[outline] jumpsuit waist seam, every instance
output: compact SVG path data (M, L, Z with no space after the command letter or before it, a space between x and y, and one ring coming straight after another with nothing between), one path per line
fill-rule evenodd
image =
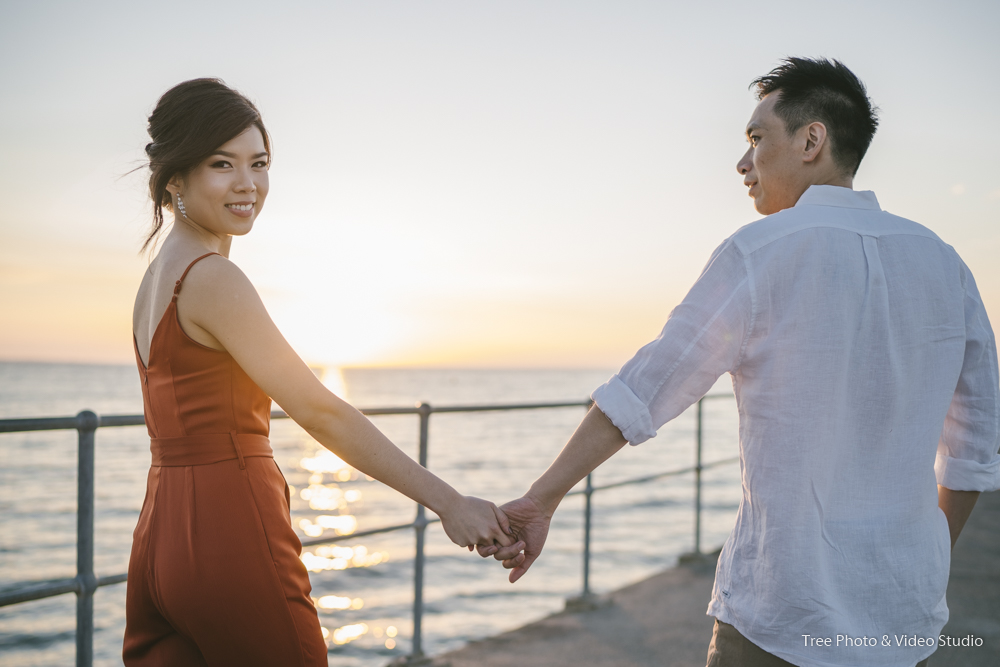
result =
M264 457L273 458L273 451L268 437L260 434L228 432L212 434L202 434L163 438L151 438L150 447L152 456L151 467L182 467L208 465L230 460L240 460L252 457Z

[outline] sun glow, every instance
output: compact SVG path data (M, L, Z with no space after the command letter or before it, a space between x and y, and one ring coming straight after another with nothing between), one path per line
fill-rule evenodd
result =
M297 211L293 208L275 215L299 218L293 225L301 233L309 233L309 246L286 247L288 226L274 221L261 227L247 243L254 256L248 258L247 273L259 287L261 296L279 329L304 359L333 366L377 364L405 341L406 317L394 295L412 278L401 263L386 255L379 238L370 231L349 226L331 226L328 221L313 220L307 211ZM266 263L259 261L266 255Z
M326 304L330 301L303 296L293 299L295 303L281 309L281 318L274 317L281 331L304 359L339 365L361 365L377 363L398 344L397 332L404 328L399 320L389 313L371 309L364 309L362 304ZM332 386L331 391L338 393Z
M324 368L321 380L324 386L337 396L343 399L347 400L347 390L340 369L336 368Z

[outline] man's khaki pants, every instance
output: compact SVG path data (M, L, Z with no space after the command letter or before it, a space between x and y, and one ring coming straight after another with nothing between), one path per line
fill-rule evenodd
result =
M736 628L729 624L716 620L713 635L708 652L708 658L706 667L794 667L793 663L788 662L763 650L744 637ZM916 665L916 667L926 667L929 660L925 659Z

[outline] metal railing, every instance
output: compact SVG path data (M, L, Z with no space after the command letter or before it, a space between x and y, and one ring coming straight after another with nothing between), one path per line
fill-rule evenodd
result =
M95 434L98 428L145 425L143 415L98 415L86 409L73 417L0 419L0 433L64 430L77 430L78 436L77 572L77 577L21 583L0 591L0 607L72 593L77 594L76 633L76 663L78 667L91 667L93 659L93 595L98 588L127 581L127 573L98 577L94 573ZM729 393L704 396L696 405L695 462L693 466L597 486L593 485L592 475L587 476L584 488L567 495L584 495L583 583L581 596L574 599L585 602L591 598L590 581L592 496L595 492L694 472L694 555L701 555L701 474L703 470L739 461L737 456L706 463L702 462L703 420L703 402L710 399L733 398ZM304 548L412 528L415 535L413 625L410 661L419 662L423 657L422 641L424 546L425 528L441 519L427 519L424 506L418 504L413 522L323 538L301 541ZM419 417L418 462L426 468L427 462L430 414L437 413L482 412L584 407L589 408L593 401L434 407L426 403L410 408L380 408L360 409L363 414L373 416L413 414ZM283 419L289 416L283 412L274 410L271 414L272 419Z

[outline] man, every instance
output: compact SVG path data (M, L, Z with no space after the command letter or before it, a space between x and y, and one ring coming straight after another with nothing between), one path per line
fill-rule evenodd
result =
M736 166L762 219L744 227L720 245L685 299L671 314L662 332L592 396L595 404L556 460L523 497L503 507L520 542L496 553L516 581L540 554L553 512L566 492L627 442L637 446L706 393L722 373L731 373L739 410L743 494L735 526L720 555L709 613L716 618L708 665L912 666L928 657L949 614L945 600L951 549L980 492L1000 487L1000 393L994 337L972 275L954 250L925 227L882 211L873 193L852 191L852 180L876 130L877 118L863 85L841 62L791 58L755 82L759 101L747 127L748 150Z

